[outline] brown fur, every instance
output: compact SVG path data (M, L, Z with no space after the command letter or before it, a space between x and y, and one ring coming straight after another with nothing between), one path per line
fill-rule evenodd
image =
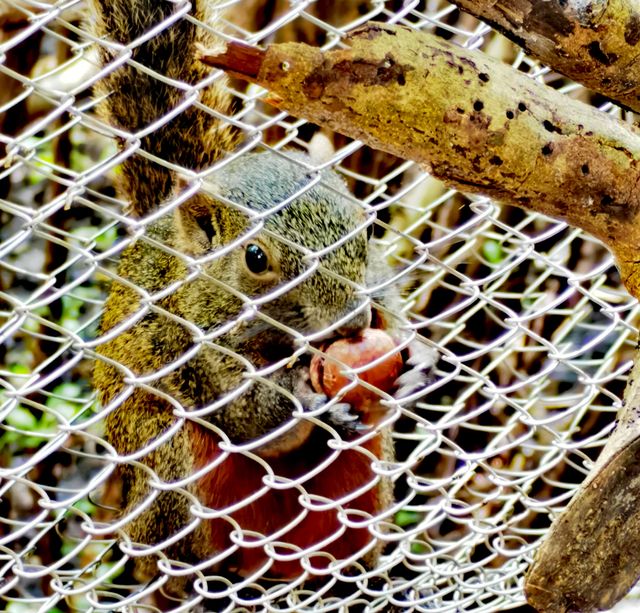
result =
M294 522L305 510L299 501L300 491L297 486L281 489L269 489L257 499L228 515L244 529L269 536L290 524L293 526L277 539L307 549L324 540L334 538L320 550L339 560L347 558L372 543L373 538L365 528L349 528L343 533L336 509L311 511L298 523ZM391 500L390 484L385 480L376 484L377 478L371 467L371 460L362 450L350 449L339 453L327 468L304 482L304 489L309 495L324 497L337 501L369 483L371 487L353 500L349 500L341 506L345 509L356 509L375 515ZM263 479L267 474L265 468L256 461L240 454L230 454L213 470L199 480L198 487L202 501L211 509L221 511L247 499L264 488ZM329 454L321 434L316 432L316 438L285 457L268 461L275 475L292 479L300 478L326 458ZM225 562L226 568L246 577L260 568L269 560L263 548L243 548L232 553ZM205 553L220 552L232 546L230 534L234 526L228 519L213 519L208 521L205 530ZM196 451L196 468L200 468L220 457L217 441L209 432L192 425ZM300 576L303 570L298 560L274 562L268 569L268 577L291 580ZM364 443L362 447L377 457L383 457L386 432ZM369 548L363 561L374 564L380 550L380 543ZM329 563L326 557L311 556L313 567L323 569ZM290 555L292 550L280 550Z
M185 91L168 84L135 67L125 64L98 81L94 87L95 96L106 98L99 108L100 114L106 122L129 134L146 128L172 111L185 100ZM160 126L141 139L140 149L171 163L193 170L207 168L226 151L230 151L237 142L237 134L226 125L220 123L213 115L192 105L169 122ZM133 49L131 59L167 78L193 85L199 83L208 76L209 71L197 58L197 45L212 47L217 41L209 32L181 17L170 27ZM90 0L92 13L90 17L95 35L107 41L123 44L129 44L171 15L175 6L172 2L153 0ZM137 216L143 216L168 199L174 188L174 177L168 169L136 153L123 162L120 191L131 203L132 212ZM205 106L223 113L229 113L230 97L225 91L223 80L216 85L202 89L199 101ZM192 15L204 23L212 23L215 2L195 1ZM105 65L121 56L104 46L99 46L101 61Z
M297 191L312 178L303 170L304 155L291 161L261 153L227 166L203 191L147 228L146 236L124 250L118 273L123 282L114 282L100 327L103 334L128 321L132 324L100 347L94 378L102 405L117 404L106 418L106 438L121 457L155 446L141 458L121 463L117 472L123 483L123 513L134 513L154 491L149 485L153 474L165 485L185 478L219 458L221 440L246 443L289 423L289 433L255 450L277 475L298 477L328 456L327 438L324 429L291 419L293 410L317 408L324 400L310 388L306 364L299 361L252 383L247 389L203 416L207 426L178 417L176 407L189 411L206 408L246 383L247 364L259 370L293 354L294 337L258 319L243 320L244 302L237 294L257 298L296 278L309 266L304 253L334 247L321 260L322 267L286 293L261 305L261 313L302 334L321 332L364 301L358 290L387 270L383 260L371 249L362 230L364 214L335 174L326 174L323 186L311 188L287 206L265 217L264 228L250 238L267 252L274 273L259 278L247 271L244 243L219 257L200 262L196 277L183 259L156 245L163 245L197 259L240 239L272 207ZM148 509L127 523L127 537L138 544L157 544L189 525L194 529L163 552L170 558L191 563L214 556L230 544L227 519L196 521L190 511L193 496L216 511L262 488L263 466L237 452L184 489L160 492ZM181 103L183 92L125 65L100 82L95 91L105 97L100 110L106 121L130 133L146 127ZM235 143L235 135L206 112L191 107L141 140L142 150L194 170L207 167ZM369 490L343 506L375 514L389 506L392 496L390 482L375 479L367 453L353 450L342 452L325 471L306 482L307 492L338 500L371 482ZM212 44L209 35L182 18L174 26L134 49L133 59L173 79L194 84L207 76L195 57L195 43ZM93 0L96 35L123 43L134 40L169 14L172 3L153 0ZM123 163L122 197L130 198L135 215L144 215L177 191L175 177L165 168L136 154ZM300 510L296 490L269 493L231 516L244 528L269 534L297 516ZM339 525L335 511L315 512L280 538L304 548L327 538ZM371 541L367 530L352 528L325 549L340 559L352 556ZM247 575L266 559L261 548L238 551L217 568ZM385 430L362 447L381 459L392 460L390 433ZM230 104L221 88L202 89L202 102L225 113ZM366 307L343 326L343 332L352 333L369 325L370 313ZM269 570L273 576L290 579L300 571L299 563L277 563ZM138 562L140 573L147 576L157 573L156 558L147 555ZM181 279L178 288L148 305L144 296L156 294ZM207 2L195 1L194 16L208 22ZM175 433L157 448L154 441L173 427ZM380 549L376 545L364 560L373 565ZM176 365L170 373L152 376L170 364ZM145 386L128 380L149 375ZM179 593L185 585L175 580L170 588ZM189 360L180 362L184 354L196 348ZM241 210L227 203L227 199L244 205ZM113 56L103 51L103 63ZM352 238L335 246L348 233Z

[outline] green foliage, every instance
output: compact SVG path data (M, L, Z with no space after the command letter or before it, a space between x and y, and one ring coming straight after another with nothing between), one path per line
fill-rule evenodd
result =
M402 510L397 512L395 516L395 524L400 527L405 527L416 524L422 519L422 515L414 511L406 510Z
M482 256L491 264L499 264L505 259L505 253L500 242L490 239L484 241L482 248Z

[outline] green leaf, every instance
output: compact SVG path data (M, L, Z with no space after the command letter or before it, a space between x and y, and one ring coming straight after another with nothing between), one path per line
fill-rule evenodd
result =
M484 257L489 263L494 264L498 264L504 260L505 254L501 244L497 241L491 239L487 239L484 243L482 247L482 253Z
M428 552L428 549L425 544L417 542L413 542L415 543L412 543L410 549L411 553L420 555Z
M422 518L422 515L414 511L402 510L397 512L395 516L395 524L401 527L405 527L409 525L417 524Z
M28 366L21 364L15 363L8 366L10 372L14 374L23 375L27 375L31 372Z
M100 250L105 251L113 245L117 239L118 235L117 226L111 226L99 234L96 238L96 245Z
M76 383L66 382L55 387L52 392L52 395L47 398L46 406L62 414L66 419L70 420L82 409L83 400L81 397L83 392L82 386ZM49 416L47 427L54 426L58 426L53 416ZM45 420L45 416L43 416L43 423Z
M35 416L29 411L21 406L17 406L9 413L5 419L6 423L11 426L20 430L29 431L33 431L37 430L38 422Z

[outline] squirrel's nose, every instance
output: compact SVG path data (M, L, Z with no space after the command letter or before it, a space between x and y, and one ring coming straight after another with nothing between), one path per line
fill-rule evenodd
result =
M367 308L360 311L344 324L337 329L336 331L338 335L346 337L350 336L354 336L371 325L372 315L371 307L369 305Z

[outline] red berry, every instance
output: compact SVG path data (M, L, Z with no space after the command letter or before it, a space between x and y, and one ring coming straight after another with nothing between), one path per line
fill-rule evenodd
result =
M340 339L323 348L323 355L316 354L312 359L310 369L311 383L315 390L332 398L336 396L353 381L353 374L350 378L346 373L356 370L359 379L387 393L392 393L394 383L402 371L403 365L402 356L391 336L381 329L367 328L359 336ZM380 411L379 401L381 394L360 384L342 394L341 400L350 404L356 410L366 415L371 412ZM385 355L383 360L369 368L362 368Z

